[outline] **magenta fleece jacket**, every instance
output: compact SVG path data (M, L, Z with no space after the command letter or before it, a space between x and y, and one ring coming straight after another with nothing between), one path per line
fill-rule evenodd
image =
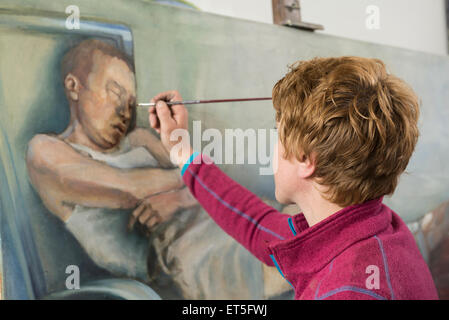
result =
M225 174L207 157L195 152L182 169L183 179L193 195L220 227L264 263L270 266L275 266L295 290L295 299L323 300L330 299L369 299L380 300L415 299L438 299L437 292L430 272L418 249L413 236L401 218L387 206L382 203L383 198L372 200L363 204L350 206L343 209L312 227L308 226L306 219L302 213L292 216L281 213L266 204L255 195L234 181Z

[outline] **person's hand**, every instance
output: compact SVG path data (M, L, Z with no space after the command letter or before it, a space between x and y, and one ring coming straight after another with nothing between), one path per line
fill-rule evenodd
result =
M169 107L165 102L178 101L182 101L181 95L176 91L166 91L155 96L150 102L158 104L149 108L149 119L150 125L154 130L160 134L162 144L170 154L170 158L172 162L181 167L187 160L193 152L188 137L188 112L184 105L180 104ZM172 133L178 138L172 138ZM176 146L179 146L175 149L172 149ZM183 130L183 135L181 135Z
M129 219L128 230L132 230L136 223L142 227L146 231L147 235L159 225L171 219L176 212L180 209L188 208L198 204L187 188L182 188L184 189L159 194L149 197L142 201L140 205L135 209Z

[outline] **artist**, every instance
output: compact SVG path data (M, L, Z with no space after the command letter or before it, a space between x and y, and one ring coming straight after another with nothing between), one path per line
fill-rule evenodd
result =
M163 298L216 299L264 299L263 267L261 263L217 226L198 204L182 181L179 169L170 162L169 155L158 138L147 129L134 128L136 96L134 66L123 52L101 41L91 39L82 42L67 53L62 62L62 77L71 116L67 129L60 134L38 134L30 141L26 160L31 183L50 212L61 220L94 262L115 276L138 279L147 283Z
M193 195L220 227L233 237L265 264L276 267L294 289L296 299L366 299L383 300L406 299L438 299L437 293L429 270L419 251L411 233L400 217L382 202L384 196L393 194L400 176L406 168L418 139L419 104L416 95L403 81L388 73L380 60L353 57L315 59L294 64L289 73L274 86L273 99L279 136L274 175L276 199L283 204L296 203L303 211L293 217L278 212L227 176L208 158L192 150L188 141L183 141L186 147L179 152L173 152L172 158L182 170L183 180ZM169 140L174 129L188 130L188 114L184 105L173 105L170 110L165 102L183 100L177 91L168 91L155 96L156 107L150 107L149 123L160 133L163 145L169 152L180 142Z

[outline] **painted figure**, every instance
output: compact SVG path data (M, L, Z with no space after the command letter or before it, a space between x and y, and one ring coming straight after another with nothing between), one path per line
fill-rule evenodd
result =
M30 180L48 210L63 221L65 225L96 264L117 276L133 278L146 282L164 298L255 299L264 298L263 266L241 246L216 226L198 204L184 184L179 170L171 163L168 154L157 137L145 128L135 128L136 87L133 63L126 55L114 47L101 41L91 39L82 42L66 54L62 63L62 78L70 109L70 123L62 134L37 134L29 143L27 162Z

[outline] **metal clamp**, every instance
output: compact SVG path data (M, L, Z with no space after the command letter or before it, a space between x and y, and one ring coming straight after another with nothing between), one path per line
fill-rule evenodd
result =
M289 5L285 5L286 8L290 10L289 11L297 10L301 9L300 8L298 1L294 1Z

